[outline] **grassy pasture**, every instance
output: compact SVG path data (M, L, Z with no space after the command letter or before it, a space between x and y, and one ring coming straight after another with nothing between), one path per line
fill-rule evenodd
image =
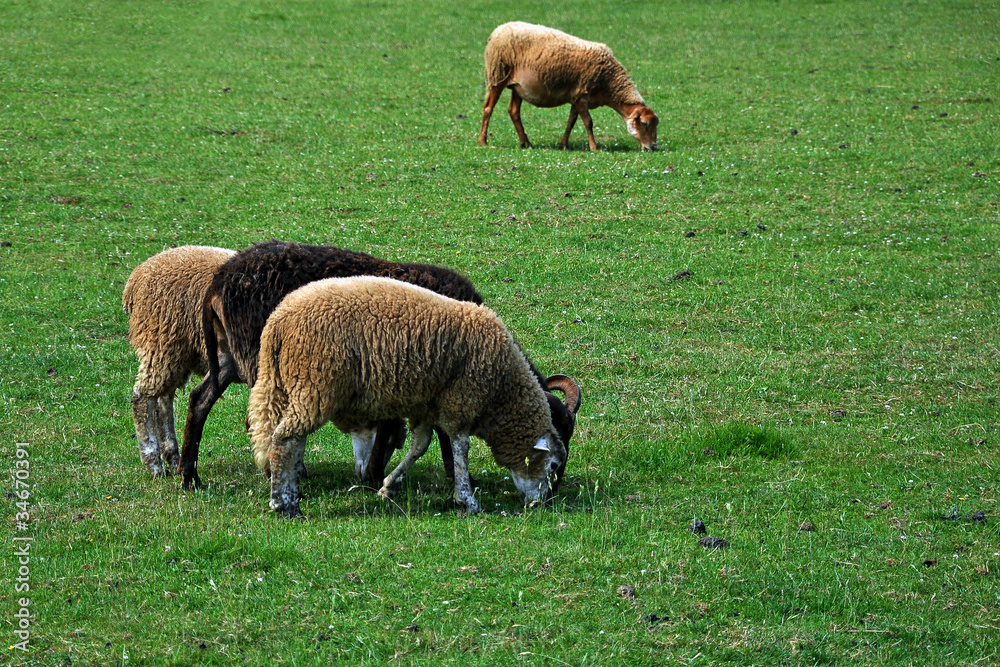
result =
M13 492L17 443L30 443L31 522L19 531L9 495L0 561L0 625L11 664L311 664L321 662L519 664L987 664L996 662L1000 620L997 387L1000 292L1000 6L985 1L541 3L209 0L26 2L0 4L0 451ZM485 513L458 517L435 450L418 463L395 505L353 487L349 440L328 426L310 438L304 521L280 522L266 510L268 484L253 466L242 426L248 392L233 386L208 419L200 468L209 490L183 494L177 477L152 480L139 461L128 404L137 363L126 342L120 292L133 267L171 244L246 245L272 237L346 246L394 259L445 264L466 272L545 373L568 372L583 385L584 399L564 486L551 508L525 511L482 443L474 443L471 464ZM482 49L493 26L513 18L542 23L610 44L660 118L660 152L643 154L613 111L593 113L600 152L590 154L580 126L567 153L556 149L569 110L522 109L534 150L521 152L502 100L493 116L489 147L476 147L483 92ZM30 536L31 650L7 649L17 641L15 536ZM731 547L707 551L688 528L696 518Z

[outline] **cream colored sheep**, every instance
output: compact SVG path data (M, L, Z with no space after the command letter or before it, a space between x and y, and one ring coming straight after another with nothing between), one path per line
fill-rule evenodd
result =
M258 376L249 399L250 433L256 464L271 475L271 508L289 517L299 515L299 478L306 437L329 420L353 438L356 458L367 456L374 438L373 424L388 419L409 419L413 432L411 446L398 467L385 478L380 496L393 496L412 463L426 451L433 427L439 426L451 437L457 500L470 514L479 511L469 480L468 461L469 437L475 435L485 440L498 464L508 468L525 502L547 497L564 472L567 450L553 426L548 401L522 353L501 321L489 308L444 297L423 288L390 279L367 276L325 279L305 285L286 297L269 318L262 334Z
M231 250L201 246L184 246L164 251L148 259L133 271L125 286L122 302L129 319L129 340L139 359L139 367L132 397L132 408L141 459L155 477L177 467L179 455L174 423L174 393L185 384L192 373L204 375L208 369L202 320L202 303L216 270L236 252ZM168 463L165 471L162 461Z
M570 103L571 109L568 124L560 143L561 148L567 149L570 133L579 115L587 131L590 150L597 150L589 109L607 105L616 111L625 119L629 131L639 142L643 150L656 150L658 117L646 104L625 70L605 44L587 41L548 27L521 22L512 22L498 26L490 36L485 51L485 66L487 91L478 143L486 146L490 116L504 89L511 88L509 112L523 149L532 147L521 123L520 110L522 99L537 107L555 107Z

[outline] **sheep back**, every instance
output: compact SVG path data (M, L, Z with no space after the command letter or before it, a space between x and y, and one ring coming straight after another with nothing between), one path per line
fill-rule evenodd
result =
M306 245L273 240L257 244L237 254L217 272L209 294L221 303L221 309L225 314L227 344L244 381L253 387L257 378L260 337L267 319L284 297L305 284L328 278L367 275L381 276L415 284L459 300L482 303L482 298L467 278L451 270L430 265L392 262L363 253L330 246Z

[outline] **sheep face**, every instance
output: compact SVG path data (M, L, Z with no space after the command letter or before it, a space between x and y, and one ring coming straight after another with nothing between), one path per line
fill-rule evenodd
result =
M560 441L564 443L565 453L561 463L554 472L552 486L553 494L558 488L558 484L564 475L568 457L569 443L575 429L575 412L556 396L546 391L546 397L548 402L554 428L558 434Z
M655 151L657 148L657 134L658 118L652 110L648 107L641 107L625 120L630 134L638 140L641 146L643 151Z
M551 431L538 439L533 448L522 464L511 468L511 475L524 503L529 504L536 501L544 502L548 500L558 487L561 476L560 471L565 470L567 452L555 433Z
M547 388L546 395L548 402L553 426L565 448L566 455L555 473L553 485L553 493L558 489L558 484L564 476L570 441L574 432L576 416L581 404L581 390L578 384L571 377L558 373L547 378L545 384ZM551 390L562 392L565 397L565 402L553 394Z

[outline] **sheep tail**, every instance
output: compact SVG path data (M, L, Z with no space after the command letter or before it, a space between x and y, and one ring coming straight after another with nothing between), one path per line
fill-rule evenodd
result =
M506 84L513 71L512 63L514 57L510 33L497 35L495 31L488 41L485 53L485 75L487 90L492 87Z
M262 338L258 379L251 391L248 408L249 432L255 461L260 470L269 471L269 452L274 434L284 416L288 403L288 397L281 384L279 361L281 349L281 338L276 336Z
M136 292L139 288L137 284L141 281L136 276L137 270L129 278L123 291L122 300L122 306L125 313L127 314L129 322L127 339L131 343L133 342L135 333L132 318L132 313L135 307L135 302L137 298Z
M124 289L122 299L122 306L125 313L131 315L134 307L135 295L135 286L134 281L130 278Z
M217 320L217 316L213 307L213 297L206 297L203 303L202 316L202 326L209 373L207 377L211 378L212 388L216 394L220 393L219 377L221 373L218 355L218 341L215 324Z

